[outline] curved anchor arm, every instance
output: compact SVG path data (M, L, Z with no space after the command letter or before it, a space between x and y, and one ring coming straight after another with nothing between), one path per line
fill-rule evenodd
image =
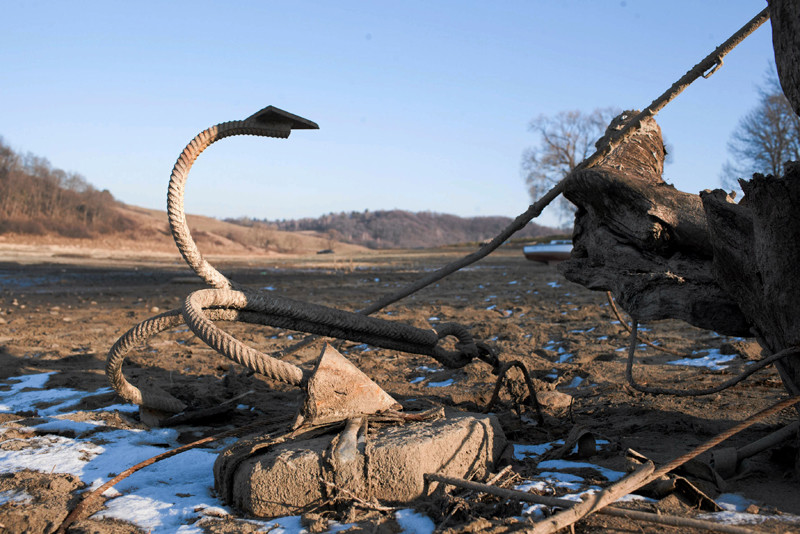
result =
M167 200L167 210L171 231L177 246L188 265L209 285L216 288L227 289L235 286L231 281L205 260L192 237L187 224L184 208L184 191L189 171L195 161L204 150L213 143L224 138L239 135L250 135L280 138L288 138L292 129L318 129L318 124L271 106L269 106L244 120L220 123L205 130L192 139L179 156L173 168L170 178Z

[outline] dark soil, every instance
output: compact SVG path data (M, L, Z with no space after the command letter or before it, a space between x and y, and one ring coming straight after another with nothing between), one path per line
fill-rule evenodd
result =
M630 447L661 465L786 396L776 371L770 368L719 394L688 398L644 395L626 386L624 372L628 337L611 312L604 293L590 291L566 281L554 267L525 261L520 251L506 249L374 315L424 328L437 322L457 322L469 327L474 335L497 349L501 360L520 360L528 367L539 390L559 390L573 397L570 407L545 409L545 425L538 425L530 408L518 408L506 392L494 409L510 442L536 444L563 438L577 424L611 443L587 461L624 472L624 451ZM129 261L116 267L95 267L79 258L65 258L62 263L0 263L0 378L55 370L48 385L92 391L108 384L103 370L107 351L121 334L148 317L179 306L189 292L203 287L184 266L175 262ZM377 254L357 259L319 258L266 260L261 264L223 263L221 270L240 283L256 288L271 288L275 294L349 310L358 309L461 255L458 251ZM273 418L285 418L296 411L300 390L250 374L210 349L182 327L153 338L144 350L132 352L125 366L125 375L134 385L148 379L195 408L211 407L251 389L247 402ZM444 369L432 358L344 342L339 350L410 411L439 405L480 412L490 398L496 380L488 365L478 360L461 369ZM679 357L649 348L638 352L635 375L641 383L681 388L709 387L741 373L757 350L745 340L727 338L672 320L647 325L644 335L686 355L708 349L739 350L741 354L720 371L666 364ZM76 477L38 473L19 473L0 476L0 490L23 486L35 501L0 505L0 524L9 532L40 531L57 521L76 503L83 485ZM726 483L725 492L739 494L758 503L762 512L800 514L800 481L794 471L796 450L790 446L753 456L745 472ZM487 497L467 499L445 525L455 531L509 531L524 527L518 505ZM288 346L304 334L238 323L222 325L227 331L253 347L269 352ZM577 525L579 532L690 532L595 515ZM357 508L332 512L339 519L358 522L357 532L397 532L391 514ZM788 410L748 429L724 445L740 447L792 421L798 413ZM206 436L251 422L256 415L236 411L193 424ZM79 522L72 531L104 533L137 531L114 520ZM698 511L673 497L637 507L693 517ZM416 505L438 525L443 522L454 501L450 497ZM242 532L251 527L230 518L205 526L208 532ZM294 363L309 367L320 351L319 343L287 358ZM90 409L121 400L110 393L106 398L90 397L80 409ZM512 461L521 478L536 472L535 461ZM788 523L767 522L754 527L762 531L786 532ZM519 373L511 371L516 390L524 391ZM719 488L697 480L714 498ZM576 377L584 379L579 387L569 387ZM452 386L428 387L452 379ZM197 438L196 433L187 433L186 442Z

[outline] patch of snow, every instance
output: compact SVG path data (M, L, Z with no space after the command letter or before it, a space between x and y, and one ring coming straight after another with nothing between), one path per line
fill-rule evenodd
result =
M117 411L125 413L137 413L139 409L139 406L134 404L127 403L125 404L113 404L108 406L95 409L90 411L97 412L110 412Z
M0 506L10 502L13 503L25 504L32 503L35 498L23 490L8 490L6 491L0 492Z
M525 506L522 511L522 516L529 516L535 519L543 519L547 516L544 514L548 513L547 506L540 504L531 504Z
M593 327L588 329L582 330L578 329L568 331L571 333L588 333L593 331L597 328L595 327Z
M554 282L548 282L547 285L552 288L559 288L562 286L556 281L552 281Z
M577 462L565 460L547 460L539 463L537 467L541 469L554 469L558 470L587 468L595 470L610 482L614 482L622 478L626 474L621 472L616 471L592 464L584 462Z
M580 384L585 380L581 377L577 376L575 376L570 383L562 387L569 388L576 388L580 386Z
M549 478L556 481L560 483L567 483L571 484L584 482L584 478L577 475L572 474L568 473L554 472L544 471L546 472L542 472L537 476L545 478Z
M539 456L559 445L565 442L562 440L556 440L556 441L539 444L513 444L513 458L516 460L524 460L532 456Z
M8 380L19 380L19 382L11 384L10 390L0 391L0 412L11 412L33 410L37 411L40 416L55 415L78 403L86 397L92 395L96 395L111 392L110 388L102 388L90 394L85 391L81 391L68 388L58 388L47 390L42 390L49 378L54 373L50 372L9 378ZM50 406L43 408L36 407L42 404L50 404Z
M455 382L454 381L453 379L448 379L443 381L437 382L429 382L426 387L446 387L451 385Z
M731 493L722 493L714 500L725 510L735 512L744 512L749 505L753 504L753 501L747 499L742 495Z
M428 517L418 513L411 509L402 509L395 512L395 519L401 529L401 533L414 534L432 534L435 528L433 521Z
M559 352L560 354L558 359L556 363L566 363L570 361L573 357L573 354L563 352L563 349L560 349Z
M10 441L22 441L28 446L17 451L0 450L0 473L8 473L27 469L49 473L70 473L80 476L83 472L86 463L106 450L104 447L88 442L79 441L61 436L46 435L23 439L7 440Z
M708 355L696 358L688 358L667 362L668 364L675 365L680 365L700 367L705 367L711 370L722 370L727 368L729 366L722 364L735 359L738 355L734 354L726 355L720 354L719 349L707 349Z
M46 423L35 425L38 432L51 432L56 433L71 432L77 435L96 430L98 426L105 424L102 420L92 420L80 422L54 417L49 419Z

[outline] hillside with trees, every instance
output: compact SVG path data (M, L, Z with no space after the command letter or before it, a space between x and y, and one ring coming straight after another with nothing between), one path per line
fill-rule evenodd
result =
M109 191L97 189L79 174L54 168L45 157L15 152L0 137L0 237L26 241L64 239L91 241L113 247L139 246L165 250L175 249L165 212L127 205L115 199ZM204 250L249 253L300 253L325 249L346 250L400 248L424 248L458 243L482 241L493 237L512 220L505 217L482 217L466 218L429 212L415 213L398 210L365 212L330 214L314 219L267 221L240 219L222 221L208 217L188 215L194 239ZM532 224L515 237L534 237L554 233L552 229Z
M350 212L332 213L316 218L306 218L293 220L269 221L242 218L227 220L246 226L262 226L290 232L310 232L326 236L331 240L359 245L374 249L401 248L425 248L469 242L480 242L491 239L511 222L512 218L497 216L475 217L463 217L432 212L412 212L401 210L388 210L372 211L366 210L362 212ZM520 237L532 238L557 233L554 229L530 223L525 229L515 234L515 238Z
M108 190L98 191L79 174L52 167L47 159L31 154L17 154L0 137L0 233L35 234L54 234L66 237L91 237L95 235L129 230L132 222L114 208L119 205Z

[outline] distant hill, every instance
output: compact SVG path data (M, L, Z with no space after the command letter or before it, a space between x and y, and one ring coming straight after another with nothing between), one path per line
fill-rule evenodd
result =
M11 233L40 235L52 234L73 238L85 238L132 228L129 222L115 209L118 204L109 191L98 191L80 175L52 167L47 159L31 154L18 154L0 139L0 234Z
M92 243L110 248L135 248L161 250L175 250L165 212L127 205L115 199L110 192L97 190L80 175L52 167L47 159L30 154L18 154L0 139L0 240L7 242L48 243L69 240ZM298 254L327 250L346 252L393 248L425 248L469 242L479 242L492 238L512 220L505 217L478 217L468 218L429 212L415 213L399 210L329 214L318 218L283 221L262 221L251 219L219 220L208 217L187 215L193 237L204 251L215 253ZM530 224L515 236L531 238L556 233L553 229Z
M426 248L470 242L480 242L491 239L512 222L512 218L499 216L477 217L463 217L432 212L412 212L400 210L372 211L367 210L363 212L332 213L316 218L306 218L294 220L270 221L243 218L226 220L245 226L262 225L279 230L291 232L312 232L321 236L326 236L331 240L359 245L374 249L399 248ZM557 233L556 229L530 223L513 237L533 238Z
M93 246L111 249L131 249L178 253L169 228L166 212L127 205L115 199L108 190L99 191L80 175L54 168L46 158L30 154L17 153L0 138L0 242L37 245L67 243L78 246ZM334 249L338 252L361 252L364 248L353 245L333 243L328 237L286 232L260 225L245 227L209 217L186 215L193 238L204 252L220 254L250 254L263 255L312 253L324 249Z

